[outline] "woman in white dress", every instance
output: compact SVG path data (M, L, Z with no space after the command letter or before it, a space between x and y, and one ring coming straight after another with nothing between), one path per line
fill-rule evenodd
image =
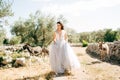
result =
M63 24L61 22L57 22L57 29L54 33L53 39L54 38L51 46L50 53L49 58L50 56L50 62L51 68L56 74L59 73L60 73L60 74L65 72L67 69L67 71L71 71L71 70L80 68L80 63L77 58L77 57L73 51L70 45L68 44L67 39L67 33L65 32Z

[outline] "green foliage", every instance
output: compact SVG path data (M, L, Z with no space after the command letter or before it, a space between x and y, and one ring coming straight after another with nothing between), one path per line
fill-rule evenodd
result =
M104 35L105 37L104 33L105 35L105 30L100 30L92 32L90 36L92 37L90 41L92 42L95 42L104 41ZM89 37L89 39L90 39L90 38ZM93 40L94 41L92 41L92 40Z
M82 32L84 33L80 33L79 41L82 42L84 41L82 40L84 40L89 42L89 38L90 36L89 32Z
M117 37L116 35L118 41L119 39L120 41L120 28L118 28L117 31Z
M0 63L2 63L3 59L2 55L1 57L0 55Z
M0 18L8 16L12 16L13 14L12 9L11 11L11 7L12 3L8 0L9 1L1 0L0 1Z
M1 26L0 29L0 45L4 44L3 43L3 41L5 37L5 32L3 28Z
M12 52L11 58L12 56L13 60L16 60L16 58L21 58L22 56L22 54L14 52L13 54Z
M52 38L55 22L55 18L53 16L47 15L48 16L42 15L43 14L39 11L38 11L33 15L31 14L28 19L24 20L25 19L20 19L14 23L13 27L12 25L12 31L11 29L12 34L17 35L15 36L20 36L21 38L21 43L27 42L28 43L34 46L35 46L37 45L42 47L43 46L48 46L52 40Z
M78 33L80 37L79 38L79 42L83 42L81 41L84 40L90 43L99 42L99 41L112 42L116 40L120 40L120 30L119 29L115 31L114 31L111 29L103 29L105 30L101 30L90 32L86 32Z
M82 46L84 47L88 46L88 42L84 40L82 40Z
M104 41L109 42L114 42L112 41L117 40L117 31L112 31L112 29L107 29L105 34L104 37Z
M7 45L8 43L9 45L9 40L10 39L6 38L3 40L3 44Z
M8 45L8 44L12 45L19 44L21 40L22 39L18 36L15 36L13 37L9 40L10 39L6 38L3 40L3 44Z
M0 52L0 57L5 56L5 53L4 52Z
M9 1L4 0L0 0L0 18L2 18L8 16L12 16L13 14L13 13L11 9L11 7L12 3L8 0ZM5 38L5 32L2 25L0 24L0 45L4 43L4 44L8 44L8 40L6 39ZM5 23L7 23L7 20L5 20ZM0 23L2 23L2 21L0 21Z
M79 41L79 36L74 29L70 28L67 27L66 30L68 37L68 42L73 43L78 43Z
M19 44L21 40L22 39L18 36L13 36L15 37L12 37L9 43L11 45Z
M79 33L80 37L79 36L79 40L81 43L83 39L84 40L91 43L91 42L95 42L104 41L104 35L105 31L103 30L99 30L97 31L89 32L85 32Z

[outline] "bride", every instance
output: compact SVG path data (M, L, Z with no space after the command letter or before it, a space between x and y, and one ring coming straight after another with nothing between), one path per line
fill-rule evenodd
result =
M77 58L77 57L73 51L70 45L68 44L67 39L67 33L65 32L63 24L61 22L57 22L57 29L54 33L53 40L50 51L50 56L49 54L50 59L50 63L52 71L56 73L57 74L61 74L66 72L64 71L68 71L69 72L74 69L78 69L80 67L80 63Z

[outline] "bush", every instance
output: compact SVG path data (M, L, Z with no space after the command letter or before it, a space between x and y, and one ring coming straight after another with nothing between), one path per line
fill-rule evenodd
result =
M21 40L21 38L17 36L16 36L12 38L9 43L11 45L19 44Z
M4 58L0 56L0 65L2 63L3 59Z
M1 57L6 55L4 52L0 52L0 57Z
M22 56L22 54L18 53L14 53L10 56L15 60L17 59L15 58L21 58Z
M105 34L104 37L104 41L107 42L112 42L116 40L117 40L117 33L119 32L115 31L112 31L112 29L107 29Z
M3 41L3 44L7 45L8 43L9 45L9 39L5 38Z
M88 42L84 40L82 40L82 46L84 47L88 46Z

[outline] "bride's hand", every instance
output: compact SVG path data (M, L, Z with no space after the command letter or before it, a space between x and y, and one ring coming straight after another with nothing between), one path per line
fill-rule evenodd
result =
M56 41L54 41L54 44L56 44Z

